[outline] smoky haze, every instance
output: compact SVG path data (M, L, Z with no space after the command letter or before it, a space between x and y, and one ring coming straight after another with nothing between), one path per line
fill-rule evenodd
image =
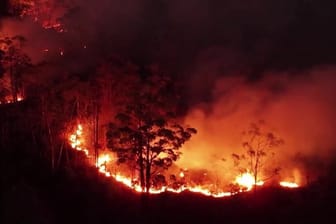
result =
M233 62L253 78L268 69L308 68L315 65L335 63L335 53L336 45L334 41L336 34L333 28L336 20L334 12L335 5L333 1L327 0L322 2L298 0L272 1L261 0L250 2L233 0L215 1L186 0L182 2L175 0L170 1L138 0L134 1L108 0L102 0L98 3L93 0L82 1L76 0L63 7L55 1L55 9L50 12L52 18L60 18L65 27L67 32L60 35L50 34L42 28L38 29L32 20L17 21L16 29L12 33L24 34L32 47L29 51L35 58L40 59L46 55L35 56L40 50L38 46L50 48L55 53L61 48L78 56L85 54L75 49L84 45L88 47L86 52L91 58L105 57L111 54L118 54L137 64L146 65L153 63L158 63L165 69L176 75L188 76L187 72L197 66L198 61L206 52L213 51L217 53L207 60L215 60L223 54L231 54L241 57ZM74 63L79 63L76 57L71 57ZM87 62L96 63L90 60L86 58ZM6 22L2 28L6 29ZM7 25L13 27L13 23Z
M192 108L186 118L186 123L191 124L198 130L198 134L186 145L182 159L178 162L181 167L193 168L208 167L212 170L226 175L230 174L233 164L231 153L242 153L242 132L247 129L251 122L265 121L267 129L282 137L286 144L274 149L276 155L268 164L282 167L282 173L288 174L301 170L301 175L315 175L335 157L336 149L336 142L334 135L336 128L336 123L334 115L336 111L335 86L335 67L319 67L300 74L288 72L279 74L275 72L265 74L264 78L258 82L251 83L244 77L233 76L216 79L216 83L211 92L211 102L203 102Z
M81 0L74 0L72 6L58 11L67 32L61 33L44 29L30 18L16 19L9 17L2 19L1 32L10 35L22 34L27 40L25 49L36 64L44 61L51 62L46 77L64 72L87 73L101 61L113 55L117 55L139 66L157 64L165 71L184 84L184 100L188 110L185 122L198 129L198 133L185 148L184 155L178 163L183 167L199 167L211 165L215 171L224 172L232 166L230 154L241 150L241 133L250 123L261 119L265 120L270 129L277 133L285 140L285 144L277 150L277 162L281 167L297 168L307 167L312 159L322 164L335 154L336 142L333 136L335 132L335 80L334 76L336 59L335 2L330 0L321 1L289 0L278 1L272 0L243 1L239 0L214 1L190 0Z

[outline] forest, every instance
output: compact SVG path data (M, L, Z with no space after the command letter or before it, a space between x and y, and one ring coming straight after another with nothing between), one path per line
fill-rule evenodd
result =
M7 0L0 3L0 130L2 205L2 223L200 223L247 223L292 223L329 223L334 221L333 206L336 178L334 171L336 165L335 118L335 59L331 51L335 46L328 40L336 35L328 29L335 16L330 10L333 2L321 3L298 1L285 1L281 4L274 1L260 1L260 6L247 7L229 0L204 3L192 0L182 3L160 0L114 1L102 0L98 5L92 0Z

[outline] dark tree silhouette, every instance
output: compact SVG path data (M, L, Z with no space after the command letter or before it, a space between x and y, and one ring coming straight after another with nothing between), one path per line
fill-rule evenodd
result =
M24 37L20 36L15 36L13 37L5 37L0 39L0 44L3 49L1 53L1 63L0 74L8 74L10 81L10 91L12 95L12 99L15 103L17 101L19 90L22 89L22 84L21 80L23 74L30 65L31 67L31 61L29 57L22 51L22 46L25 41Z
M240 155L236 154L232 154L234 161L235 165L238 166L241 172L248 172L252 174L254 178L255 190L257 184L260 180L260 172L267 162L267 158L274 156L274 152L273 149L279 146L285 142L273 133L264 130L264 121L260 121L257 123L251 123L249 129L243 132L244 140L242 145L244 149L244 153ZM275 168L272 173L277 174L280 168Z
M132 98L122 111L116 117L115 122L109 124L107 134L107 147L117 154L118 160L121 163L129 162L134 164L139 173L140 181L142 188L148 192L153 183L152 176L160 170L169 168L179 157L181 153L179 150L183 144L191 138L192 134L196 133L195 128L186 128L175 122L174 113L170 110L174 107L168 102L172 102L171 95L167 91L167 87L171 84L167 79L157 76L147 78L141 82L140 86L136 91Z

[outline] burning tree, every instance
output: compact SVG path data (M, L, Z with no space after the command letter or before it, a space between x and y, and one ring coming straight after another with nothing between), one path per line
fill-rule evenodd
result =
M273 149L279 146L285 142L281 138L277 137L274 133L265 131L261 126L265 123L261 120L258 124L254 123L250 124L249 130L243 132L244 140L242 145L244 149L244 153L240 155L236 154L232 154L234 161L235 165L239 167L241 173L248 173L252 175L254 179L253 183L255 190L258 183L263 182L260 179L260 173L266 162L268 157L275 155ZM273 174L277 174L280 168L276 168L273 170Z
M70 8L74 7L73 1L69 0L64 0L60 1L54 0L9 0L9 12L13 15L23 17L28 16L32 18L35 22L39 22L43 28L48 29L53 29L59 32L64 32L64 28L61 22L62 19Z
M121 112L116 115L115 123L109 123L107 134L107 147L117 154L119 164L127 162L132 166L139 171L140 183L143 190L149 191L153 181L152 177L160 171L169 168L179 157L181 153L179 150L183 144L191 138L192 134L196 133L196 129L188 127L186 128L175 122L175 117L171 111L172 105L168 106L172 100L169 89L171 84L167 79L158 77L149 77L142 81L139 89L134 92L130 101Z
M31 64L30 58L22 52L22 46L25 40L22 36L15 36L13 37L6 37L0 38L0 56L1 54L0 61L1 65L0 72L0 78L2 73L4 77L1 81L4 88L7 88L12 95L12 99L15 103L18 99L18 94L21 87L21 79L22 75L25 71ZM5 79L8 77L8 81Z

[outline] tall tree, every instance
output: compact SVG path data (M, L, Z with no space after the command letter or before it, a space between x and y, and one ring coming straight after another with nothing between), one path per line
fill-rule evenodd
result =
M29 57L22 51L22 46L25 41L24 37L20 36L16 36L12 37L5 37L0 39L0 46L2 49L2 55L1 59L2 69L2 73L8 74L10 81L10 90L12 95L12 99L15 103L17 100L19 91L22 89L22 85L21 80L23 74L30 65L31 67L31 61Z
M148 76L139 82L138 88L133 90L129 96L129 100L120 113L118 113L114 123L110 123L106 134L107 140L107 147L116 153L119 162L122 163L128 162L134 164L139 173L140 182L142 189L148 192L152 184L152 178L158 171L169 168L179 157L181 153L179 150L183 144L191 138L192 134L196 133L196 129L188 127L186 128L176 122L176 117L174 112L172 102L174 101L172 91L172 83L168 78L157 76Z
M256 189L257 184L260 180L260 174L266 163L268 158L270 158L275 154L274 149L284 143L284 141L273 133L265 130L264 123L262 120L257 123L251 123L247 131L244 131L243 134L244 139L242 145L244 149L244 153L240 155L236 154L232 154L234 161L236 166L238 166L241 172L248 172L252 174L254 178L254 184ZM272 173L275 174L278 172L279 168L275 168Z

